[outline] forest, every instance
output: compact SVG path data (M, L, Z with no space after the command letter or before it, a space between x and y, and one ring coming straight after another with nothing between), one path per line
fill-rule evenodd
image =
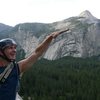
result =
M100 100L100 57L82 58L66 57L61 58L56 60L51 60L43 59L43 58L39 60L26 72L25 72L21 78L20 83L21 83L20 88L19 94L22 96L23 100Z

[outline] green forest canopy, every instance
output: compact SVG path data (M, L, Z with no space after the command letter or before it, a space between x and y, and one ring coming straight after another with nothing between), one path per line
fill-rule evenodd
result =
M25 99L23 100L28 100L29 96L31 99L32 100L100 100L100 61L97 57L85 58L78 58L68 57L64 57L62 58L57 60L51 61L44 59L42 59L35 63L32 68L27 71L23 76L21 80L21 84L20 95Z

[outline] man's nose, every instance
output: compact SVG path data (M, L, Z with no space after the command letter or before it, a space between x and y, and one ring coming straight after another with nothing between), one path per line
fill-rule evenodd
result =
M16 52L16 48L13 48L13 51Z

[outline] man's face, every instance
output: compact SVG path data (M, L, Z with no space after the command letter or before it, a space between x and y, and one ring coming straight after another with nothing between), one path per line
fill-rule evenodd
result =
M12 46L7 46L9 47L5 48L4 52L7 57L12 60L15 60L16 58L16 45L10 45Z

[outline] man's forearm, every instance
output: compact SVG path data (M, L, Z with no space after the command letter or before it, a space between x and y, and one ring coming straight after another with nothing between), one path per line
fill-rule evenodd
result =
M48 48L53 38L53 37L54 36L50 35L48 36L47 36L45 40L37 47L35 51L38 56L41 56Z

